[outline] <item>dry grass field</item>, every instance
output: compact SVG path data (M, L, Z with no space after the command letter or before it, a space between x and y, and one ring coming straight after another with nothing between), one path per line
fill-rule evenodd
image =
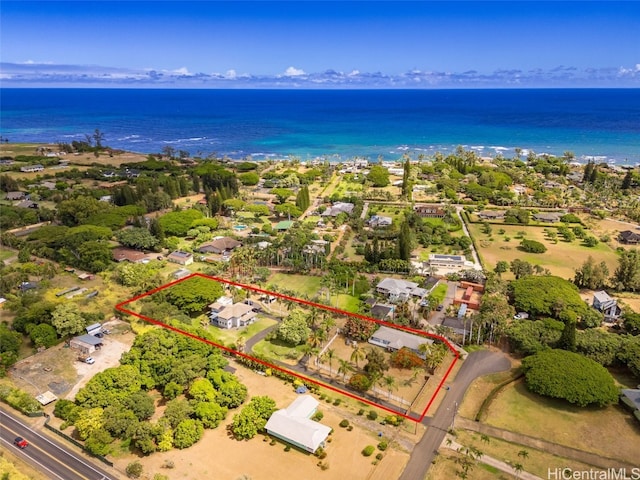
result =
M601 409L595 408L580 408L563 401L546 398L529 392L521 380L504 388L497 396L487 411L486 423L497 427L535 437L539 437L553 442L601 455L626 461L632 464L637 463L640 440L640 427L631 414L616 405Z
M591 255L597 263L603 261L608 265L610 272L614 271L618 263L615 249L607 244L601 242L596 246L591 248L582 245L578 239L570 243L559 240L555 244L545 236L545 228L517 225L492 225L493 232L491 238L482 232L482 224L468 224L469 231L476 241L483 264L487 269L493 269L498 261L503 260L509 262L517 258L548 269L552 274L568 279L574 277L576 269ZM526 239L539 241L547 247L547 251L543 254L528 253L519 249L520 239L515 238L519 232L524 232ZM504 234L497 233L501 229L505 230ZM506 273L504 278L510 278L510 274ZM552 226L547 228L555 230Z

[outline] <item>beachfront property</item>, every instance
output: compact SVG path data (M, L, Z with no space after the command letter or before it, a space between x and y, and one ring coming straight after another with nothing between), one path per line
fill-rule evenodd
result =
M228 253L232 252L236 248L242 246L241 242L230 237L217 237L210 241L202 244L198 249L198 253L212 253L217 254Z
M327 216L335 217L342 213L349 215L351 214L354 208L354 204L350 203L342 202L338 202L327 208L321 215L326 217Z
M186 266L193 263L194 259L192 254L188 252L180 251L179 250L173 252L167 256L167 260L171 262Z
M211 310L209 316L211 324L226 329L246 327L255 321L257 315L252 306L244 303L233 303L232 297L222 297L209 306Z
M424 205L415 205L414 210L417 215L423 218L444 218L446 212L443 205Z
M613 323L618 320L622 312L621 308L617 304L617 300L611 297L604 291L598 291L594 293L592 305L595 309L603 313L605 322Z
M308 452L315 453L318 448L325 446L325 442L331 431L331 428L315 421L311 420L311 416L316 412L319 405L319 401L309 395L301 395L292 402L288 407L278 410L272 414L265 426L267 433Z
M424 344L433 344L433 340L425 337L400 330L384 326L382 326L369 338L368 342L374 345L379 346L388 350L396 351L406 347L424 358L424 354L420 352L420 346Z
M419 287L417 283L395 278L386 278L377 284L376 289L377 292L387 297L389 301L394 302L401 301L405 301L412 297L423 298L429 293L423 288Z
M640 234L634 232L630 230L626 230L619 233L618 240L622 243L630 245L635 245L640 244Z

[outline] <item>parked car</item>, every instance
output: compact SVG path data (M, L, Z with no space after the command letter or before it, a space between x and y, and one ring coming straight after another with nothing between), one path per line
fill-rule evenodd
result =
M22 449L23 449L29 445L28 442L21 437L16 437L14 440L14 444L18 447Z
M444 305L441 304L437 306L436 310L438 311L442 311L444 309Z
M83 361L88 364L93 364L95 363L95 359L92 357L88 357Z

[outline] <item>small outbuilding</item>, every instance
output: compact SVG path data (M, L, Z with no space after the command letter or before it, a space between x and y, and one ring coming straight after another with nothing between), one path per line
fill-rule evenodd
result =
M103 343L102 339L88 334L76 337L71 340L70 345L71 348L77 350L82 354L87 355L92 353L101 347Z

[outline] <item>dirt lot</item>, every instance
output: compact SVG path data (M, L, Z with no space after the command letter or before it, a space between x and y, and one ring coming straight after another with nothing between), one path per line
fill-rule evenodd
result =
M160 473L176 478L195 480L210 478L235 480L244 474L255 480L268 480L288 478L295 472L296 478L308 479L321 478L328 480L361 479L384 480L398 478L409 458L408 450L419 438L424 430L420 428L417 435L408 433L400 428L380 425L354 413L343 406L338 407L322 402L319 408L324 414L322 423L335 429L332 438L326 449L328 455L324 462L329 463L329 470L323 471L317 466L319 458L294 450L285 453L283 444L279 442L272 446L259 435L250 441L237 441L227 436L226 425L232 421L232 415L217 429L205 431L204 438L191 448L163 453L156 453L148 457L138 458L128 455L117 460L118 469L123 471L128 463L137 459L143 464L145 473L152 475ZM273 377L264 377L241 367L235 373L249 389L250 396L267 395L274 399L278 407L285 407L297 396L292 387ZM397 438L395 447L387 450L378 465L373 465L374 456L366 458L359 453L366 445L378 445L378 431L387 439ZM338 426L339 422L346 417L354 426L352 432ZM162 467L166 459L175 462L175 467L172 471Z
M129 349L135 336L127 331L123 333L117 333L119 329L109 323L108 328L112 329L115 333L104 338L104 345L101 350L97 351L92 354L96 361L93 365L86 364L77 360L77 352L61 344L31 356L19 362L12 367L10 375L17 386L35 395L44 391L49 390L60 398L72 399L80 388L85 385L93 375L110 367L117 366L122 353Z

